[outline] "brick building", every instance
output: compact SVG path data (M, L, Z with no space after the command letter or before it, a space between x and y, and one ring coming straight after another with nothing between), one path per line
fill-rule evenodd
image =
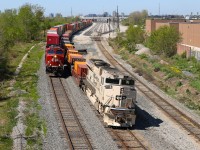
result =
M185 52L187 53L187 57L189 57L193 56L198 60L200 60L200 23L190 22L192 23L180 23L179 26L179 31L182 35L182 42L177 45L177 53L180 54L184 53Z
M174 19L170 20L166 19L146 19L146 31L149 35L152 31L154 31L159 27L155 27L159 25L157 24L168 23L166 24L177 22L185 22L185 20L183 19Z
M200 20L196 20L187 22L184 20L162 20L160 19L156 20L152 20L148 19L147 21L146 19L146 32L149 34L153 31L157 30L160 27L165 25L166 26L172 26L176 28L182 35L182 39L181 43L178 43L177 46L177 54L183 54L185 51L188 57L194 56L197 60L200 60Z

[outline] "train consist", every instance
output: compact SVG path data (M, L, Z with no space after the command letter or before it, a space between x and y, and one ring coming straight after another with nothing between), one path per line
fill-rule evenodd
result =
M99 112L103 116L103 120L107 126L128 127L132 127L135 123L136 116L135 111L136 96L135 83L134 79L128 76L123 74L115 68L111 67L108 63L100 59L92 59L86 60L83 54L86 51L82 50L77 50L74 45L70 43L70 39L73 34L78 31L90 25L92 22L88 21L85 26L78 26L82 28L71 27L75 24L65 25L65 33L63 28L59 29L56 27L52 28L48 31L47 38L47 43L45 56L46 71L56 73L66 71L71 73L78 85L86 94L94 106Z
M46 71L47 73L62 74L65 69L66 71L67 67L67 60L66 56L68 48L66 45L69 43L70 43L72 36L77 32L86 28L92 24L92 21L90 20L84 20L84 21L66 24L60 25L55 26L51 28L47 31L46 42L45 59Z

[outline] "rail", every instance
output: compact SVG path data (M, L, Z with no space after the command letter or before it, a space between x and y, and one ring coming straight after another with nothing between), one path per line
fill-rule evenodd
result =
M50 77L51 84L53 92L53 96L55 100L58 114L61 121L62 127L65 134L66 139L68 143L69 149L90 149L90 150L94 149L90 140L82 126L75 111L65 90L65 88L60 78Z

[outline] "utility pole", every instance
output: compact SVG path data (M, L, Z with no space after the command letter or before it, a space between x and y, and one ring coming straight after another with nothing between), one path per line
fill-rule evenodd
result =
M119 19L118 6L117 4L117 27L120 32L119 20Z
M110 17L108 21L109 25L109 39L110 37Z
M72 6L71 8L71 18L72 16Z

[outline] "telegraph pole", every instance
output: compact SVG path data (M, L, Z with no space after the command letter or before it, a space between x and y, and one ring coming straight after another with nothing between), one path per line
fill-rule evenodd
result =
M71 8L71 18L72 16L72 6Z
M109 25L109 39L110 37L110 17L108 21Z
M118 6L117 4L117 27L120 32L119 20L119 19Z

